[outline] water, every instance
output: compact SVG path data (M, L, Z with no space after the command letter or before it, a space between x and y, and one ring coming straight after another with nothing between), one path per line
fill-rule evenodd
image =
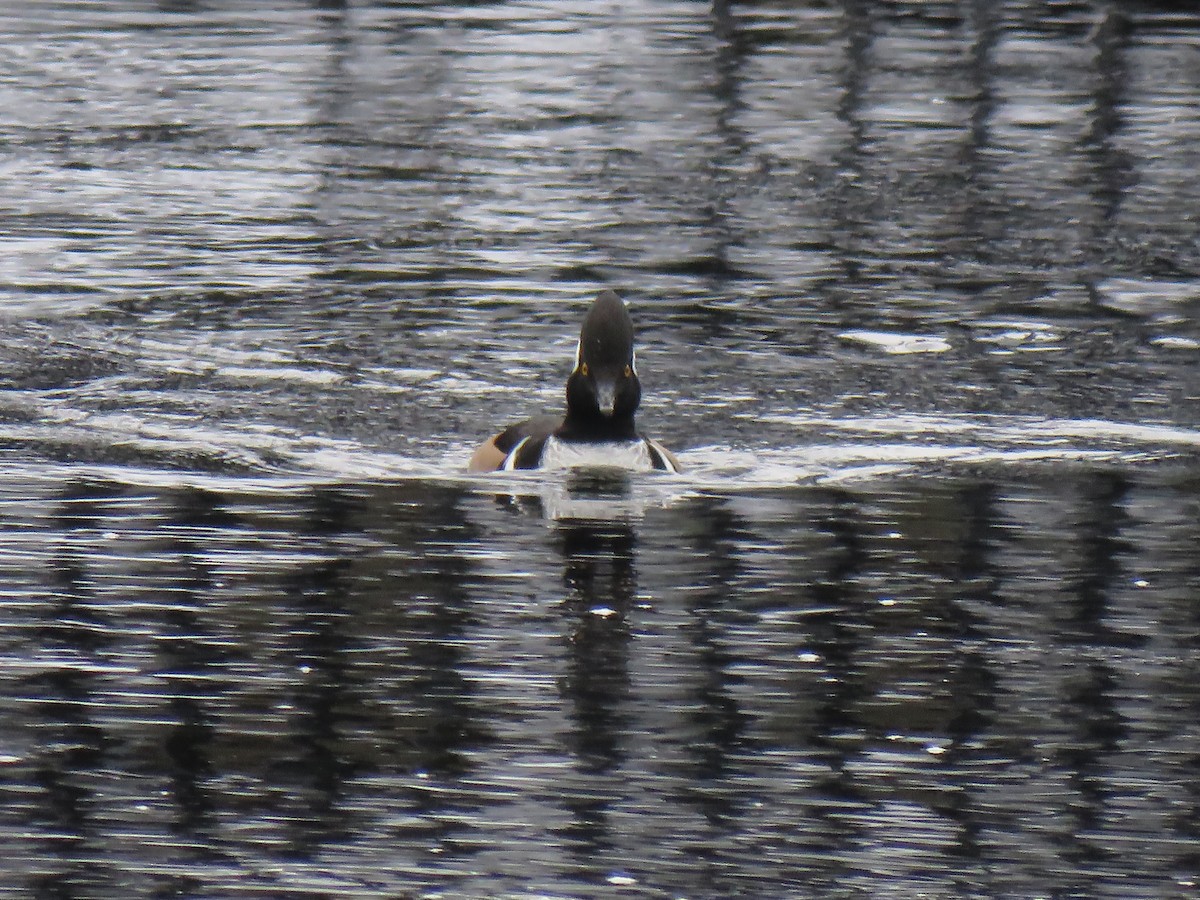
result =
M0 12L0 291L5 338L0 344L0 888L12 896L1193 897L1200 877L1196 667L1200 458L1200 246L1196 234L1200 14L1170 3L626 3L367 4L39 3ZM583 310L602 285L628 298L638 331L644 430L681 452L683 476L474 477L462 473L473 443L502 423L559 406Z

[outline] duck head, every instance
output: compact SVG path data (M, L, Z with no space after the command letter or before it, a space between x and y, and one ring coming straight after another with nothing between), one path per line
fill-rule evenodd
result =
M641 390L636 371L633 343L633 325L623 302L611 290L604 290L594 301L583 322L573 370L567 382L567 419L580 423L587 422L613 428L632 429L633 417L640 403Z

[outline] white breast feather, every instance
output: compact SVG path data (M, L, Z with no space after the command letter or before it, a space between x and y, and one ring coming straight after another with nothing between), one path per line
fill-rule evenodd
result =
M597 443L577 443L563 441L551 436L544 447L541 467L545 469L560 469L586 467L599 467L618 468L641 472L653 470L653 462L644 440Z

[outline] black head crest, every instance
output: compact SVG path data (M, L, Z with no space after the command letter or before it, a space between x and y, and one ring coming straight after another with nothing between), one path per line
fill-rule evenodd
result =
M578 361L594 368L622 367L633 362L633 324L624 304L612 290L604 290L597 296L584 320L581 330Z

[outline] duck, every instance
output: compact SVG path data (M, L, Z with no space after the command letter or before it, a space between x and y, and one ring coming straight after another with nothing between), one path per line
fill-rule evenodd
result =
M604 290L596 297L583 320L573 368L566 382L566 411L564 416L539 416L513 424L481 443L469 460L468 471L481 472L592 467L618 468L642 472L656 471L679 473L683 470L676 456L657 441L646 437L637 430L634 417L641 401L641 387L636 368L633 322L623 301L611 290Z

